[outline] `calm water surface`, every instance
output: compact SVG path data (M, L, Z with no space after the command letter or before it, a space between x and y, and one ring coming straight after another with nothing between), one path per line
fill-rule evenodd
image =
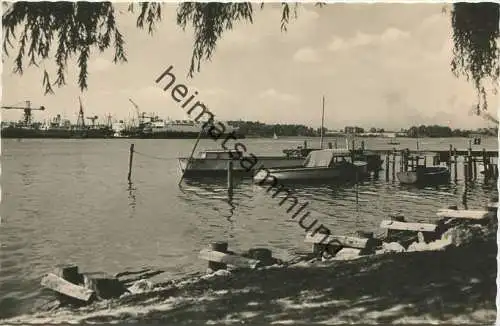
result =
M214 240L227 240L231 249L238 251L257 246L269 247L277 257L288 259L298 252L310 249L303 242L303 231L278 203L279 198L272 198L265 190L246 181L238 183L231 198L227 193L224 181L186 181L179 189L180 172L177 157L190 155L194 140L20 140L2 140L2 197L0 235L0 318L25 313L47 300L47 294L41 291L40 278L56 264L74 262L84 271L105 271L111 273L148 266L165 269L170 277L179 277L188 272L203 271L207 264L197 258L199 250ZM312 216L339 234L351 234L357 229L380 231L377 226L390 212L400 211L413 221L433 221L437 209L462 202L464 197L471 208L481 208L496 190L496 184L485 184L481 177L466 190L462 180L445 186L421 189L401 186L395 181L386 182L383 170L379 179L368 179L359 185L357 206L355 187L351 185L336 186L332 185L302 187L295 189L301 202L308 201ZM302 138L281 139L245 139L248 151L257 154L275 154L286 148L302 145ZM468 139L420 139L420 149L447 149L450 143L460 149L468 147ZM129 189L127 181L128 149L133 141L137 151L133 165L133 188ZM365 139L367 148L393 148L383 139ZM487 138L479 148L498 149L496 138ZM415 149L417 141L403 138L399 147ZM220 148L211 140L201 140L199 149ZM318 145L318 139L309 139L310 146Z

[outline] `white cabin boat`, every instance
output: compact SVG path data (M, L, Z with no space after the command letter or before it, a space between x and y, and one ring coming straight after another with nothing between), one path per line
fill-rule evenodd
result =
M268 168L289 168L302 166L304 159L297 157L275 156L257 156L257 163L252 166L254 159L245 155L244 153L233 150L206 150L198 153L194 158L184 157L179 158L180 167L185 176L203 176L226 175L229 161L233 162L232 170L235 174L252 176L257 169L261 166ZM251 160L242 164L241 159L247 157Z
M352 161L352 153L347 149L324 149L313 151L309 154L301 167L285 169L265 169L258 171L254 178L254 182L260 184L275 183L276 179L278 183L293 182L306 182L338 180L354 180L367 174L367 163L362 161Z

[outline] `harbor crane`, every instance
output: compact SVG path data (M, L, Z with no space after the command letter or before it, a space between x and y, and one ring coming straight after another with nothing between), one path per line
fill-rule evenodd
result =
M43 105L38 108L32 108L31 105L31 101L28 100L24 102L27 104L24 106L2 106L2 109L8 109L6 110L15 109L24 110L24 123L26 126L31 125L32 121L32 111L34 110L38 110L43 111L46 109Z
M87 117L88 120L91 120L92 124L92 127L95 127L95 122L98 118L98 117L96 114L95 116Z
M141 113L139 107L133 100L129 98L129 100L133 105L135 107L138 118L139 126L143 126L146 118L151 119L151 121L155 120L157 117L153 115L147 116L145 111Z
M142 115L139 109L139 107L130 97L129 100L131 102L135 109L138 117L139 126L142 126L144 122L145 114L143 111Z
M80 97L78 97L80 106L77 121L77 126L80 128L85 128L85 123L84 114L83 105Z

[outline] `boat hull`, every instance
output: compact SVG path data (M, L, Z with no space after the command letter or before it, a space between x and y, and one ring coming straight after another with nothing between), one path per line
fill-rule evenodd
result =
M408 171L398 172L396 175L401 184L434 184L445 183L449 181L450 177L450 171L445 167L427 167L423 168L420 168L414 171Z
M56 129L58 128L49 129L21 128L11 127L1 128L1 138L30 138L34 139L41 138L56 138L60 139L81 138L112 138L114 133L112 129L88 129L84 130L70 129Z
M232 159L233 170L233 174L246 177L252 177L255 171L261 167L270 169L277 168L288 168L301 167L305 159L299 158L273 157L259 157L257 163L257 164L252 165L252 161L242 161L239 159ZM223 176L227 175L227 170L230 159L208 159L192 158L188 167L189 158L179 158L180 167L185 177L194 176Z
M338 181L354 181L358 178L362 178L369 174L366 168L366 163L359 163L356 165L347 165L332 167L306 167L287 169L282 169L262 170L257 172L253 178L254 182L260 184L287 183L306 183Z

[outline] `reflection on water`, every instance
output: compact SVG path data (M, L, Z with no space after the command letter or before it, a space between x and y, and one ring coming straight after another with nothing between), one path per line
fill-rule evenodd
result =
M229 215L227 216L227 220L230 221L231 221L231 217L234 215L234 211L236 208L236 207L233 202L233 197L234 193L233 189L228 189L228 197L227 202L230 207L229 211Z
M221 215L225 217L230 222L238 205L238 196L245 196L241 192L241 187L244 181L241 179L236 180L232 188L228 190L227 182L222 178L205 177L207 178L190 179L186 177L179 186L180 191L184 195L183 199L191 201L195 198L200 199L209 199L213 205L211 205L212 209L219 211ZM235 199L235 188L237 195ZM224 203L227 205L220 205L220 203Z
M136 189L133 184L133 183L129 181L127 191L128 189L128 195L129 203L130 207L135 210L136 204L136 197L135 193Z

